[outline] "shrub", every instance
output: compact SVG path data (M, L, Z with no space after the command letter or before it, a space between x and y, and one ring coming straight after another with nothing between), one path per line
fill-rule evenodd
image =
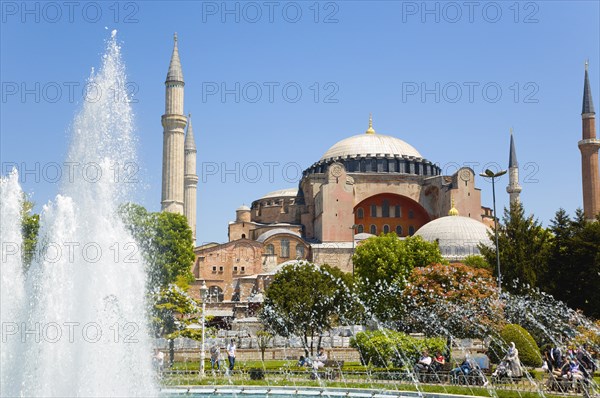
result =
M351 339L350 345L358 350L361 357L361 362L365 365L369 364L376 367L387 368L391 366L400 367L407 365L412 366L418 359L423 349L428 349L430 354L434 354L438 350L442 352L446 349L446 340L440 337L422 338L411 337L405 333L384 329L383 330L371 331L357 333L355 337Z
M263 369L257 368L253 368L249 370L249 375L251 380L262 380L265 378L265 374Z
M519 359L524 366L539 367L542 365L542 359L538 345L528 331L516 324L509 324L504 327L500 333L500 338L493 341L488 350L488 355L493 363L499 363L506 352L510 342L514 342L519 354Z

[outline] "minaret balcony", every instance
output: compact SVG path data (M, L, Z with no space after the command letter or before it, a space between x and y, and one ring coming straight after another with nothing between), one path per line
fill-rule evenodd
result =
M590 139L584 139L579 141L577 146L581 149L585 148L588 149L592 149L596 150L600 149L600 139L594 138Z

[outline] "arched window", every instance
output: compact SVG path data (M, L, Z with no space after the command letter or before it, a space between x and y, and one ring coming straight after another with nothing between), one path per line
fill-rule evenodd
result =
M415 230L414 226L409 226L409 232L408 230L409 236L413 236L415 232Z
M303 245L301 244L297 244L296 247L296 258L301 259L303 259L305 255L305 249Z
M244 235L243 233L241 236L242 239L245 239L246 237L245 233Z
M357 218L359 219L363 219L364 217L364 212L363 208L358 208L357 211Z
M401 210L401 206L399 205L395 205L395 216L396 218L400 218L402 215Z
M364 232L364 228L362 224L359 224L357 228L357 233L362 233Z
M384 201L383 199L382 210L382 217L389 217L389 202L386 198Z
M402 226L401 225L397 225L395 231L396 229L396 235L398 236L402 236L403 232Z
M265 253L268 255L273 255L274 253L274 245L272 244L268 244L265 249Z
M282 239L281 242L281 252L280 257L285 258L289 258L290 254L290 241L287 239Z
M223 291L219 286L210 286L208 290L208 293L207 302L212 303L217 302L221 302L224 300L224 296Z
M370 228L370 233L374 235L377 235L377 229L376 225L371 225Z
M388 234L390 231L390 229L389 224L388 226L387 224L383 226L383 232L384 234Z
M374 204L373 204L370 206L371 210L370 208L371 217L375 218L376 216L377 218L377 206Z

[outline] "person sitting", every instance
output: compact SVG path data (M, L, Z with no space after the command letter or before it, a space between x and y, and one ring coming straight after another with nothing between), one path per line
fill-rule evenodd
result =
M454 368L450 371L450 375L452 380L455 381L459 378L457 377L462 374L462 375L467 376L470 374L473 369L473 365L471 360L470 359L469 354L467 354L467 355L459 367Z
M312 360L311 362L310 358L304 356L300 356L299 360L298 361L297 366L301 367L310 366L312 365Z
M315 369L316 370L325 366L325 362L327 361L327 355L324 350L323 347L318 347L317 354L312 364L314 370Z
M415 366L415 371L418 372L416 373L429 371L431 369L430 367L432 363L432 359L429 355L427 350L426 349L422 351L422 354L420 358Z
M434 372L438 372L442 370L444 365L445 365L445 359L441 352L437 351L434 358L433 357L432 365Z

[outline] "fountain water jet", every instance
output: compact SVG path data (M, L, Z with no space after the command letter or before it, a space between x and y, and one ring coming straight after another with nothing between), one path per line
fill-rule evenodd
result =
M132 237L126 230L117 213L119 204L129 199L135 187L131 170L137 170L133 134L133 115L126 89L126 76L120 49L113 31L97 74L93 71L86 86L95 92L88 95L71 128L72 136L66 162L74 172L62 183L60 196L43 207L35 257L24 282L14 277L9 292L16 292L13 302L4 301L5 279L18 274L14 260L2 264L2 314L18 324L19 332L6 337L9 343L2 348L2 393L11 396L46 396L125 397L157 395L151 364L151 347L147 323L145 295L146 282L145 265ZM14 207L19 205L10 195L19 195L11 176L2 187L2 212L11 215L2 219L2 237L15 242L22 240L13 230L20 230L20 220L14 216ZM10 375L5 372L5 362L17 358L22 366L14 366ZM28 302L18 304L20 290L24 291ZM20 304L24 309L15 313Z

